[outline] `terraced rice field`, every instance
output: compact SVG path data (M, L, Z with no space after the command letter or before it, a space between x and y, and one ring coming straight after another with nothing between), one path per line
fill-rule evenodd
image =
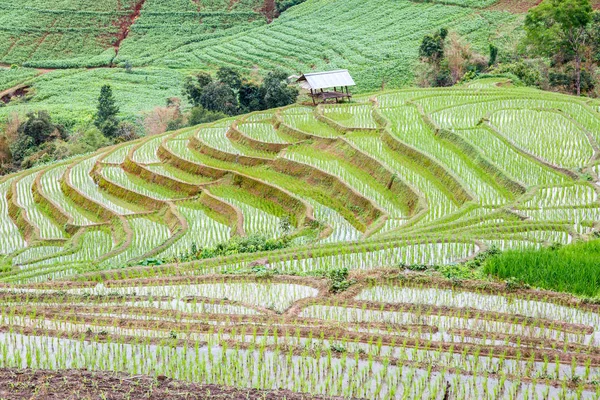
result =
M183 381L371 399L421 398L494 399L600 398L600 307L570 296L490 282L449 280L403 270L410 265L446 265L469 260L493 246L504 249L538 247L591 238L600 226L598 174L600 114L581 99L538 91L475 85L449 89L393 91L360 98L354 103L313 107L295 106L188 129L101 150L91 155L5 177L0 182L0 250L3 255L0 276L0 368L91 369L166 376ZM288 235L289 247L191 260L183 256L193 249L214 248L232 238L262 233L272 240ZM346 286L336 288L330 275L347 268Z

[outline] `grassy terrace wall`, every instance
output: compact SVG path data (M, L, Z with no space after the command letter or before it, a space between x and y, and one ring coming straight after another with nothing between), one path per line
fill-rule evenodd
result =
M342 138L329 143L325 141L317 144L316 148L320 150L325 151L349 162L353 165L369 174L375 180L399 197L406 206L409 215L415 214L418 210L420 199L418 195L414 190L391 171L383 165Z
M293 217L297 226L309 225L310 223L315 221L313 214L313 210L311 206L294 196L290 193L261 181L241 174L235 174L232 180L233 185L238 186L244 190L266 200L277 204L290 213Z
M524 194L527 188L522 184L513 180L485 157L473 145L450 130L441 128L433 121L430 119L419 104L410 103L416 107L426 124L434 131L436 135L454 145L457 150L457 152L466 156L481 168L490 176L494 179L503 187L511 192L518 194Z
M203 191L198 199L200 203L222 216L225 220L229 221L232 236L245 236L244 225L244 220L243 213L236 207L228 203L227 203L212 195L207 191Z
M232 124L232 125L227 133L227 137L233 141L238 142L243 145L247 146L256 150L271 153L279 153L287 147L291 145L287 143L276 143L260 141L249 137L242 132L237 128L237 124Z
M71 164L66 170L60 182L63 193L81 207L95 214L101 219L105 221L111 220L117 217L117 215L109 209L88 197L75 188L71 183L70 178L72 168Z
M18 205L16 201L17 191L15 179L11 184L7 192L6 197L8 205L8 214L22 233L27 242L34 242L40 239L40 235L39 228L31 223L31 222L27 217L26 211Z
M193 162L177 156L161 144L157 154L163 161L173 165L173 166L187 172L198 175L215 179L219 179L227 175L227 171L223 171Z
M100 188L113 195L131 203L143 206L144 208L148 208L156 210L160 209L166 206L165 202L128 189L109 180L104 177L101 172L102 168L101 164L96 164L91 172L91 176Z
M272 165L275 170L292 176L302 180L308 184L318 186L325 188L332 193L336 193L336 197L348 204L351 210L362 226L362 231L366 230L368 225L385 214L385 212L378 208L369 200L350 188L335 177L320 170L294 161L281 158L276 158Z
M443 167L437 162L411 146L401 142L389 131L389 121L374 107L373 114L375 121L383 127L382 137L382 141L393 150L405 156L412 162L423 169L432 173L439 181L441 185L451 192L455 201L460 204L474 199L471 194Z
M178 192L182 192L189 196L197 195L201 189L201 185L195 185L164 175L160 174L148 169L132 160L128 154L122 167L125 171L138 176L142 179L151 183L169 188Z
M265 158L257 157L238 154L234 154L219 150L204 143L199 139L193 136L190 140L190 147L200 153L219 160L234 163L238 163L249 166L258 166L267 164L272 160Z

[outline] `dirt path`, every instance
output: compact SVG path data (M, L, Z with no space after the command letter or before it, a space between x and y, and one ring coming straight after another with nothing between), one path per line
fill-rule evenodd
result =
M12 98L16 97L20 97L26 95L30 86L26 84L21 84L0 92L0 102L6 104L10 102Z
M27 94L28 89L31 87L31 83L22 83L6 89L0 92L0 102L7 103L14 97L22 96ZM38 77L52 71L51 69L36 69L38 73L37 76ZM11 67L0 63L0 68L9 68Z

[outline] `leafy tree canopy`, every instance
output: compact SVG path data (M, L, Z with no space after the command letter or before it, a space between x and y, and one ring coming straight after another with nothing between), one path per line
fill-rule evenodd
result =
M593 9L589 0L544 0L541 4L528 11L525 21L526 38L534 51L541 55L552 57L560 56L566 59L575 59L576 84L577 94L581 93L581 65L582 57L591 35L591 23L593 19Z
M232 68L226 67L221 67L217 72L217 80L229 86L236 91L239 90L242 84L242 78L240 74Z
M267 108L272 108L285 106L294 103L298 96L299 92L297 88L289 86L287 82L287 74L282 70L269 72L265 77L263 85L265 94L264 101Z
M187 77L184 83L183 94L194 106L198 106L200 104L200 100L204 87L211 83L213 80L210 74L204 72L200 72L200 73Z
M238 100L231 87L224 83L220 82L212 82L204 87L200 99L200 103L206 110L224 113L228 115L236 115L238 111Z
M432 63L436 63L443 59L444 55L444 49L445 45L444 42L448 34L448 30L445 28L441 28L440 31L432 35L425 35L421 43L419 50L419 56L428 62Z

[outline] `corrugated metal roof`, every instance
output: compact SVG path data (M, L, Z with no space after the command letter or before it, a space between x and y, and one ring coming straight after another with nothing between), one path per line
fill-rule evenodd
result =
M355 86L355 83L347 70L339 70L335 71L330 71L304 74L299 78L297 82L307 81L308 87L302 83L302 87L315 90L327 88L349 86Z

